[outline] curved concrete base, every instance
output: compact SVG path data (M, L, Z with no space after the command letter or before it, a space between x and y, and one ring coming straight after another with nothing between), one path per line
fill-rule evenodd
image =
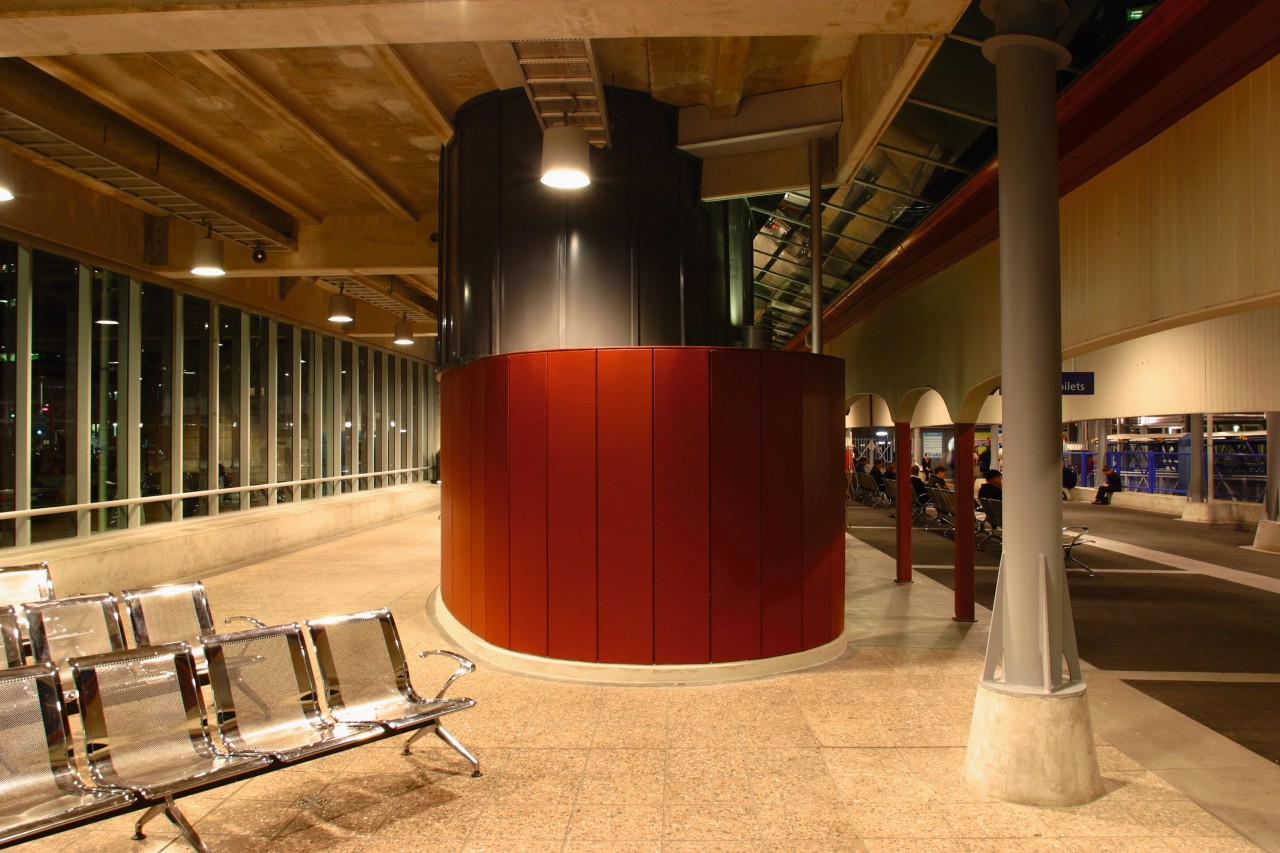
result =
M1253 549L1270 552L1280 553L1280 523L1260 519L1253 544Z
M1104 793L1099 772L1085 686L1051 695L1012 693L986 683L979 683L965 762L965 780L976 793L1007 802L1046 807L1072 806L1092 802Z
M814 667L842 657L847 647L845 633L823 646L794 654L755 660L708 664L664 665L612 664L554 659L512 651L487 642L462 625L445 607L438 587L429 596L426 607L429 618L454 647L479 663L502 670L530 676L608 685L669 685L722 683L770 676Z

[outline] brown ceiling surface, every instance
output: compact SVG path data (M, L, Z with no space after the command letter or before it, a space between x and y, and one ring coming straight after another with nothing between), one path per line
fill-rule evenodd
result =
M859 41L883 33L945 33L963 11L968 0L815 0L796 16L779 3L649 0L590 4L531 0L400 0L281 0L252 4L190 0L133 0L127 4L70 0L9 0L0 11L0 57L0 71L0 106L34 123L53 121L135 164L151 167L230 208L250 212L288 236L333 215L390 216L404 222L435 220L440 152L455 113L467 100L519 79L511 41L522 38L589 37L602 83L643 90L674 106L708 105L717 116L733 116L742 98L843 79ZM413 285L433 292L436 269L428 265L408 274Z

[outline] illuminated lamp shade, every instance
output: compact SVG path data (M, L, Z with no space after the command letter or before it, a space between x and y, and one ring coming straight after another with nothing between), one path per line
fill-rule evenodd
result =
M354 307L352 298L346 295L341 291L331 296L329 302L329 315L328 319L332 322L343 323L354 322Z
M12 154L7 150L0 147L0 202L9 201L15 199L14 175Z
M405 319L395 324L395 329L393 343L397 345L408 346L414 343L412 328L412 324Z
M212 237L211 226L207 226L206 236L197 238L193 241L192 250L192 264L191 271L193 275L205 277L225 276L223 247L220 241Z
M541 182L548 186L561 189L572 189L584 187L590 183L589 170L590 141L587 132L581 128L566 125L546 128L543 136L542 171Z

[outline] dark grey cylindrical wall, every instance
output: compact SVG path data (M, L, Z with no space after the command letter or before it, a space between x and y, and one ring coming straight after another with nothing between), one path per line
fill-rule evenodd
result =
M455 135L441 157L441 355L445 364L490 354L561 347L732 345L751 310L749 215L745 202L703 203L700 198L700 161L675 149L677 111L639 92L610 88L608 94L612 147L591 150L591 185L581 190L556 190L540 184L541 132L523 89L485 94L465 104L455 116Z

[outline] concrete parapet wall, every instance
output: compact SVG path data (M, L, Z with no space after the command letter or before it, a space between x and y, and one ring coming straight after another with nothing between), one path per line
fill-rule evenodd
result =
M7 564L48 561L58 595L119 590L199 578L245 561L254 560L440 506L440 486L432 484L412 484L379 489L144 527L134 530L108 532L81 539L39 544L0 552L0 560Z
M1199 522L1256 524L1261 520L1262 504L1233 501L1216 501L1212 503L1190 503L1185 496L1128 491L1123 491L1113 495L1110 501L1113 505L1180 516L1183 520ZM1090 502L1096 497L1096 488L1077 487L1069 490L1071 500Z

